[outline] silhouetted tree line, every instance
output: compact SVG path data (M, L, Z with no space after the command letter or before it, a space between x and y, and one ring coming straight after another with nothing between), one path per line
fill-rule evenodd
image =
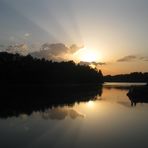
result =
M12 54L5 52L1 52L0 55L0 71L1 69L0 76L0 83L7 84L7 83L14 84L20 83L23 84L78 84L83 83L81 84L90 83L103 83L103 77L102 72L91 68L92 67L76 64L72 61L64 62L55 62L42 59L33 58L33 57L29 55L25 56L22 56L18 54Z
M127 74L123 74L111 76L111 75L104 76L104 81L107 82L148 82L148 71L147 73L137 72L132 72L134 73Z

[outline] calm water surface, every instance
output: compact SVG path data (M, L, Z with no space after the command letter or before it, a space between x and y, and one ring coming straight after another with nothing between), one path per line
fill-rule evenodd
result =
M65 105L65 106L54 107L47 109L43 111L35 111L30 115L25 114L20 114L18 117L12 116L5 118L0 117L0 148L7 148L11 147L18 148L59 148L63 147L72 148L80 147L89 148L113 148L117 147L130 148L148 148L148 104L144 103L137 103L136 106L131 106L131 102L126 95L130 86L135 84L127 83L105 83L103 87L103 92L101 96L97 96L88 102L84 102L76 103L72 106ZM144 85L142 84L137 84L138 85Z

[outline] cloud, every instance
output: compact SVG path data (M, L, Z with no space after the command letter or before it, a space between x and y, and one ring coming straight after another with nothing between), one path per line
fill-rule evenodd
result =
M148 57L142 56L128 55L130 56L126 56L122 58L117 60L117 62L131 62L136 60L147 61L148 61Z
M84 48L84 46L80 46L80 47L75 44L74 44L70 46L70 51L71 53L75 53L77 51L82 48Z
M56 56L57 55L61 54L66 53L69 51L69 48L65 46L65 45L61 43L51 44L46 43L41 46L41 51L44 51Z
M105 65L107 64L103 62L90 62L80 61L79 64L82 65L90 66L95 67Z
M90 62L80 61L79 63L80 65L84 65L88 66L92 63Z
M144 61L148 61L148 57L140 57L139 59Z
M137 59L137 57L133 55L128 55L130 56L126 56L122 58L117 60L117 62L127 62L132 61L136 59Z
M82 47L79 47L75 44L74 44L69 47L68 48L65 44L61 43L57 43L53 44L45 43L46 44L42 44L40 50L41 51L32 52L31 55L38 58L44 58L48 60L52 60L59 61L64 60L64 56L67 55L71 56L69 55L71 55L81 48Z
M41 112L39 113L42 118L46 120L50 119L53 120L63 120L67 117L69 116L71 119L75 119L79 117L84 118L85 116L85 115L76 110L75 110L71 108L67 108L57 107L58 108L51 109L45 110L47 111Z
M33 56L34 57L41 59L43 58L47 60L62 61L72 60L73 58L73 54L81 48L83 47L80 47L75 44L74 44L69 47L62 43L48 44L50 43L45 43L43 44L36 44L30 45L30 47L26 44L17 44L11 45L7 47L4 48L5 51L11 53L18 53L22 55L26 55L29 54ZM24 36L28 37L31 34L27 33ZM0 49L4 47L1 44ZM30 52L31 51L33 52Z
M99 66L106 65L106 63L104 62L92 62L92 64L94 64L96 66L101 65Z
M27 38L28 37L32 34L29 33L25 33L24 36L25 37Z
M28 53L28 46L25 44L18 44L14 45L11 45L6 48L6 51L10 53L17 53L25 55Z

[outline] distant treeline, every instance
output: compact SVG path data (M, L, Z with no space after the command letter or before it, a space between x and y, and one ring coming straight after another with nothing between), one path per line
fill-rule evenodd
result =
M148 82L148 71L147 73L137 72L132 72L134 73L127 74L123 74L111 76L111 75L104 76L104 81L107 82Z
M22 56L18 54L13 54L5 52L0 52L0 83L3 84L8 84L6 83L15 84L19 83L24 84L83 84L88 83L86 84L99 83L103 83L103 77L102 72L92 68L88 66L76 64L72 61L64 62L57 62L49 61L44 59L40 59L34 58L30 55L24 56Z

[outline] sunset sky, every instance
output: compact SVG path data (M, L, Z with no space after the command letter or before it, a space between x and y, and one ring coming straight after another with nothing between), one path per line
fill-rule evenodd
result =
M24 50L29 53L37 51L40 54L39 50L48 48L50 57L59 60L73 60L77 62L81 61L90 62L96 62L97 67L101 69L104 74L111 74L128 73L136 71L148 72L148 0L0 0L0 50L12 50L18 48L24 52ZM11 48L7 47L11 45Z

